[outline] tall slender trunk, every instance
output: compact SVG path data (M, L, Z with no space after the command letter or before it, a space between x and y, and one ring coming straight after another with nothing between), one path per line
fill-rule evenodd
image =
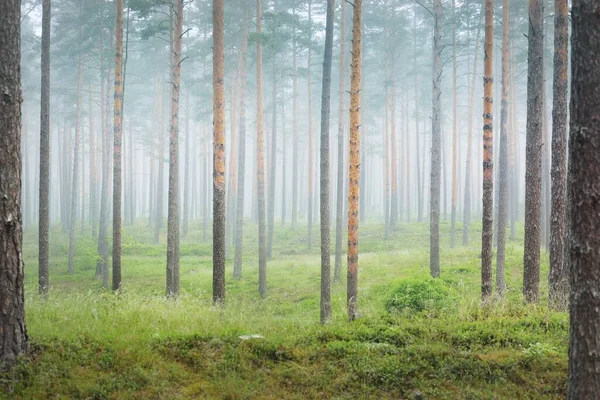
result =
M0 277L0 330L2 337L0 344L0 368L4 370L14 365L22 354L28 351L28 337L25 320L24 299L24 266L22 253L23 241L22 225L21 182L22 159L21 148L21 126L22 118L21 111L22 97L21 88L20 57L21 53L20 10L21 1L17 0L5 0L0 3L0 58L2 65L0 72L0 86L3 94L0 103L0 160L0 193L2 193L2 205L0 209L0 263L2 270Z
M598 109L600 109L600 28L598 22L598 2L591 0L574 0L572 11L572 71L569 158L569 177L568 182L569 198L574 207L570 207L570 257L571 275L569 369L568 399L572 400L600 398L600 370L598 366L598 356L600 349L600 321L598 314L600 307L600 275L598 271L598 255L600 251L600 236L597 229L600 224L600 167L598 153L600 146L600 127L597 122ZM566 11L560 10L558 18L566 18ZM565 36L559 35L562 40Z
M481 19L484 13L480 11L478 21L472 74L470 78L471 80L469 91L467 125L468 123L467 136L467 150L465 170L465 185L463 211L463 236L462 244L466 247L469 243L469 227L471 223L472 203L471 201L472 197L472 160L473 156L472 152L473 136L473 121L475 93L475 85L476 81L479 56L479 45L481 33Z
M172 4L171 17L171 112L169 143L169 179L168 202L167 243L166 288L166 297L175 297L179 296L180 248L179 225L180 221L179 214L179 112L182 41L183 9L183 0L174 0Z
M360 190L359 183L361 166L360 151L360 97L362 60L361 56L362 44L362 0L353 0L353 15L351 77L350 100L349 123L350 127L349 162L348 170L349 182L348 205L348 251L347 260L348 264L347 283L347 296L348 318L350 322L357 318L358 270L358 260L359 254L358 250L359 230L359 198Z
M123 14L124 0L116 0L116 40L115 45L116 55L115 59L114 104L114 122L113 183L113 241L112 268L113 272L112 279L112 291L118 291L121 287L121 216L122 192L121 170L122 166L122 134L123 90Z
M184 178L183 209L182 234L183 238L187 236L190 216L190 199L191 201L190 192L190 150L192 147L191 141L190 122L189 92L186 96L185 130L185 167Z
M344 205L344 134L345 126L344 122L345 104L346 97L345 92L345 66L346 38L346 2L341 0L340 29L340 47L339 70L339 90L338 94L339 98L338 113L338 147L337 188L336 211L336 234L335 255L334 282L338 282L341 280L342 266L342 240L344 216L343 217Z
M262 44L260 38L256 43L256 49L257 59L256 68L257 87L256 91L257 105L256 104L257 118L256 158L257 187L257 200L259 231L259 292L262 298L266 297L267 293L267 245L266 230L265 195L264 156L265 145L264 140L263 113L263 95ZM257 0L257 34L259 38L262 33L262 0Z
M85 193L86 195L85 185L85 132L83 128L83 123L80 116L79 118L81 127L80 131L81 149L81 207L81 233L83 236L85 229ZM78 95L83 96L83 94L81 93ZM77 102L81 103L82 99Z
M98 185L97 178L96 142L94 131L93 105L91 85L90 83L89 108L89 152L90 156L89 160L90 184L90 198L89 219L91 227L91 232L93 238L96 234L97 214L97 189Z
M287 142L286 119L281 117L282 130L281 128L282 144L281 148L282 150L282 165L281 172L282 176L281 195L281 225L283 228L286 224L287 208L287 158L286 160L287 152ZM285 106L285 102L283 102L282 107L281 114L285 116L286 114Z
M391 116L390 145L390 174L391 185L390 206L390 216L389 220L390 230L394 229L398 221L398 209L399 205L398 192L398 168L396 121L396 80L395 71L396 65L395 61L396 55L395 49L396 45L395 39L393 37L392 39L390 79L391 100L390 111Z
M508 106L509 64L509 47L510 15L509 10L510 0L503 0L502 33L502 77L501 100L501 125L500 138L499 161L499 196L497 230L497 251L496 274L496 291L501 298L506 290L505 275L505 258L506 236L508 205L508 177L509 173L508 154Z
M232 79L230 116L230 135L231 141L228 174L226 203L226 214L230 217L226 219L226 254L229 253L231 247L234 243L236 218L235 219L236 199L237 195L236 190L238 169L237 164L238 159L237 152L237 145L239 130L237 117L239 102L238 98L240 90L240 58L241 56L238 52L238 65L235 74L235 79ZM243 173L241 170L239 173Z
M432 122L431 171L430 198L430 274L435 278L439 277L440 273L440 257L439 234L440 206L441 166L441 85L442 66L440 58L442 49L441 37L442 15L442 9L441 0L434 0L434 25L433 48L433 67Z
M203 241L206 242L207 240L207 235L209 215L209 165L208 142L208 136L206 130L206 126L207 125L203 124L202 129L202 138L203 136L202 144L203 148L202 152L203 156L203 181L202 185L203 189L203 233Z
M292 136L292 210L292 227L294 230L297 226L298 202L298 156L299 152L297 130L297 53L296 34L295 31L293 35L292 58ZM294 18L296 14L296 10L294 7L293 12Z
M160 241L160 237L163 221L164 195L164 149L165 145L164 130L164 118L163 95L159 73L157 70L157 92L158 90L157 107L158 121L157 128L158 150L157 161L158 159L158 174L156 192L155 211L154 244L158 244Z
M38 290L41 295L47 295L49 288L49 238L50 216L50 41L51 19L51 4L50 0L44 0L42 7L42 34L41 57L41 93L40 116L40 170L39 193L39 259Z
M237 176L236 217L235 230L235 250L233 275L234 279L241 279L242 275L243 234L244 214L245 180L246 156L246 116L247 76L248 29L249 19L248 10L248 6L244 6L244 12L243 33L240 51L239 65L240 73L239 98L240 102L238 132L238 143L239 147L238 156L238 161L239 173Z
M308 105L307 103L308 111L308 188L307 192L308 216L308 227L307 246L310 251L312 247L313 209L314 184L313 181L314 177L313 166L313 145L312 112L312 73L311 75L312 63L312 0L308 0L308 22L309 26L308 31L308 45L307 68L307 77Z
M458 107L457 100L457 71L456 48L456 4L455 0L452 0L452 62L453 66L452 85L452 93L453 103L452 107L453 111L452 152L452 168L451 201L451 234L450 247L454 249L456 240L457 197L458 185L457 177L458 159L457 155L458 151L458 128L457 111Z
M482 298L485 302L492 295L492 268L493 246L493 29L494 7L493 0L485 0L485 7L484 75L483 79L484 85L483 118L483 167L482 242L482 268L481 272L482 282Z
M414 95L415 125L416 147L417 180L417 221L422 223L423 217L423 188L421 176L424 172L421 167L420 135L419 132L419 106L418 101L419 97L418 82L417 59L417 17L416 19L417 2L415 1L413 13L414 13L413 26L413 62L414 84Z
M213 112L214 116L213 147L213 303L223 303L225 299L225 232L226 226L225 205L225 111L224 80L224 0L213 0Z
M107 114L107 88L109 81L104 58L104 20L103 18L104 12L101 12L101 19L100 48L101 56L101 80L100 84L101 88L101 116L102 120L101 124L102 136L102 184L100 202L100 210L98 238L98 253L99 257L96 266L96 271L95 275L96 279L102 279L104 288L108 288L108 272L109 250L108 242L109 206L109 196L108 192L110 183L109 180L110 171L109 164L109 156L110 138L108 133Z
M384 182L382 186L383 201L384 239L389 239L390 221L390 204L389 200L390 190L389 146L389 110L390 106L389 101L388 74L388 63L386 59L385 63L384 82L385 87L384 90L384 129L381 130L382 134L382 171L384 171ZM383 48L387 48L387 38L385 43ZM387 37L387 31L383 34Z
M510 174L509 182L510 188L510 219L511 231L510 240L516 240L516 223L518 216L519 198L518 194L519 186L518 160L519 136L516 127L517 116L516 115L516 101L514 85L515 76L514 69L514 63L511 63L509 76L510 82L509 88L510 110L509 115L510 127L509 131L511 135L510 145L510 166L509 170ZM510 47L511 51L511 59L514 52L511 43Z
M529 34L527 96L527 127L525 193L525 221L523 294L526 302L537 302L539 294L540 252L541 195L542 141L543 123L542 119L543 111L543 100L542 96L543 84L543 70L542 66L543 58L543 7L542 0L529 0Z
M568 84L567 80L568 54L568 0L555 0L554 38L554 68L553 91L552 135L552 209L550 249L549 298L550 306L560 309L566 309L569 286L568 271L565 263L566 221L566 190L567 178L566 141Z
M320 155L320 196L321 264L321 289L320 318L321 324L329 321L331 317L331 299L330 288L331 284L330 257L330 226L329 203L329 187L330 181L329 172L329 138L330 116L331 111L330 104L332 65L333 41L333 33L335 0L327 0L327 6L325 47L324 51L323 72L322 89Z
M69 236L69 246L68 269L68 273L74 273L75 239L76 220L77 216L78 190L78 174L79 164L78 162L79 156L81 121L80 122L81 106L81 95L83 75L82 56L79 54L77 78L77 102L75 134L73 150L73 163L71 187L71 198Z
M272 252L274 232L275 196L276 171L277 149L277 66L277 61L275 55L272 61L272 76L273 80L272 85L272 130L270 168L269 168L270 172L268 176L269 180L268 215L268 228L267 251L267 259L272 260Z

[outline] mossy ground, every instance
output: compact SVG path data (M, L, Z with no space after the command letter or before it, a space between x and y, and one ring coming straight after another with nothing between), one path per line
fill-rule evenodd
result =
M345 277L332 288L333 321L325 326L319 325L319 248L316 228L312 250L307 250L304 226L295 231L278 227L272 261L268 265L269 298L260 301L257 288L256 225L246 226L244 276L241 281L231 280L232 260L228 259L227 304L219 309L211 305L211 242L202 243L201 226L193 225L181 245L181 297L176 301L165 299L165 245L152 245L152 232L140 221L138 226L125 228L123 251L123 292L117 296L105 290L93 278L95 266L95 246L92 238L78 237L75 275L66 274L67 241L59 230L52 231L51 294L45 301L36 294L37 272L37 232L27 232L25 239L27 322L32 345L30 357L9 373L0 375L1 397L37 399L342 399L346 398L411 399L418 390L428 399L558 399L566 396L568 315L549 311L545 305L521 305L522 239L507 244L507 281L509 290L504 301L480 305L480 232L472 230L472 246L448 249L448 224L442 224L442 303L436 298L436 306L388 311L390 300L404 283L428 279L428 224L401 224L388 240L383 240L381 226L373 224L361 226L359 288L360 319L349 325L345 319ZM240 340L241 334L261 334L265 339ZM547 276L547 266L543 265L542 276ZM542 279L543 297L547 287Z

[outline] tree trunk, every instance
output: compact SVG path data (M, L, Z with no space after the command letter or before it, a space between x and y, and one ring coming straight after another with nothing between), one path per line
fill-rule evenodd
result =
M169 142L169 179L168 202L167 241L166 291L167 297L178 297L179 293L180 250L179 223L179 158L178 154L179 146L179 110L182 40L183 10L183 0L174 0L171 6L171 104L171 114Z
M203 156L203 185L202 183L203 191L203 242L207 242L207 235L209 215L209 165L208 142L208 136L206 130L206 126L207 125L203 124L202 130L203 144L202 142L203 150L202 152Z
M272 136L271 143L270 172L268 176L269 181L268 216L268 230L267 253L267 259L272 260L272 251L274 232L275 197L276 171L277 147L277 74L277 61L275 55L271 63L273 68L272 73L273 82L272 83Z
M312 0L308 0L308 25L309 23L307 69L308 113L308 183L307 198L308 204L308 229L307 244L309 252L312 248L313 209L314 184L313 181L314 177L313 166L313 143L312 120L312 76L311 71L312 65Z
M68 272L70 274L74 273L75 234L77 213L78 193L78 187L79 149L80 145L79 142L81 126L80 116L81 112L81 89L83 76L81 55L80 54L78 64L77 102L76 113L76 119L75 136L73 150L73 164L71 186L71 202L70 213L69 236Z
M182 232L183 237L187 237L190 214L190 199L191 201L190 192L190 150L192 147L190 129L190 122L189 92L186 96L185 130L185 161L184 186L183 203L184 207L183 211Z
M158 71L157 72L157 104L158 124L157 128L158 144L158 153L157 157L158 163L158 173L156 193L155 210L154 243L157 244L160 242L160 234L163 222L164 194L164 138L164 120L163 97L163 92Z
M238 143L239 147L238 156L238 161L239 173L237 176L236 217L235 230L235 250L233 275L234 279L242 279L242 274L243 234L244 212L246 153L246 111L247 81L247 63L248 41L248 26L249 22L248 7L244 6L244 17L242 39L239 62L240 75L239 98L240 102L238 132Z
M320 175L320 201L321 257L321 289L320 318L321 324L329 321L331 317L331 299L330 288L331 284L330 257L330 225L329 202L329 186L330 182L329 171L329 138L330 116L331 111L330 104L332 65L333 39L333 33L335 0L328 0L327 4L325 45L323 67L321 122Z
M414 103L415 115L415 125L416 147L417 178L417 221L422 223L423 217L423 188L421 176L423 172L421 169L420 134L419 133L419 106L418 101L419 97L418 84L417 59L417 19L416 17L417 3L416 0L414 5L413 34L413 64L415 105Z
M598 366L598 355L600 351L600 291L600 276L598 268L598 260L600 256L600 236L597 229L600 224L600 165L598 154L600 147L600 128L597 122L597 117L600 106L600 26L598 22L598 2L591 0L574 0L572 11L572 71L569 158L570 162L568 186L570 202L574 205L570 209L570 255L571 269L569 377L568 398L572 400L581 399L600 399L600 370ZM557 18L566 18L566 13L564 9L557 12ZM565 38L561 33L559 42Z
M568 53L568 0L555 0L554 38L554 68L553 91L552 136L552 200L550 253L549 300L551 307L563 310L567 308L567 299L569 287L568 272L565 263L566 221L566 186L567 182L566 167L566 144L568 81L567 83Z
M395 49L396 45L395 38L392 38L390 81L391 87L391 103L390 112L391 116L390 143L390 174L391 185L390 204L390 211L389 225L390 231L394 230L398 221L398 209L399 205L398 192L398 168L397 145L396 120L396 80L395 71L396 65L395 60L396 56Z
M485 0L485 29L484 62L484 74L483 81L484 85L483 118L483 172L482 237L482 269L481 273L482 283L482 298L484 302L489 299L492 293L492 268L493 246L493 29L494 7L493 0Z
M108 288L108 272L109 250L108 242L109 204L109 197L108 192L110 183L109 180L110 171L109 164L109 154L110 140L108 132L106 107L108 90L104 89L108 86L109 81L104 60L104 44L103 40L104 34L103 11L101 14L101 27L102 25L100 40L101 62L101 114L102 121L101 125L102 129L102 184L100 202L100 215L98 237L98 253L99 257L96 266L95 278L102 279L104 288Z
M350 151L348 172L349 178L348 209L348 251L347 260L348 264L347 283L347 296L348 318L351 322L357 318L358 268L359 212L359 199L360 189L359 185L361 160L360 155L360 126L361 122L360 107L361 74L362 22L362 0L353 0L353 15L351 77L349 122L350 128Z
M114 98L114 132L113 173L113 235L112 268L113 272L112 279L112 291L119 291L121 287L121 222L122 186L121 176L122 160L122 122L123 100L123 14L124 0L116 0L116 33L115 52L116 50L115 65Z
M509 8L510 0L503 0L502 35L502 77L501 100L501 124L500 139L499 162L499 196L497 230L497 252L496 275L496 292L502 298L506 289L505 276L505 258L506 236L508 205L508 177L509 173L508 156L508 114L509 108L508 97L509 75L509 45L510 17Z
M297 130L297 63L296 36L294 32L293 36L292 57L292 140L292 201L292 229L297 228L298 200L298 156L299 152ZM293 11L294 19L296 15L296 11L294 7Z
M51 4L50 0L44 0L42 14L41 83L40 126L40 170L39 193L39 261L38 288L40 295L47 295L49 288L49 238L50 216L50 41L51 19Z
M214 121L213 144L213 302L216 304L225 302L225 232L226 226L225 205L225 106L224 83L224 10L223 0L213 0L213 107Z
M439 234L440 206L441 166L441 85L442 66L440 58L442 49L441 37L442 17L442 9L441 0L434 0L434 25L433 48L433 72L432 119L432 139L431 162L430 206L430 273L432 277L437 278L440 274L440 257Z
M0 343L0 369L4 369L15 364L20 356L28 351L28 338L24 312L24 268L22 252L23 242L22 234L21 179L22 160L21 149L21 108L22 98L20 81L21 77L20 68L21 39L20 32L20 0L5 0L0 3L0 84L3 94L0 100L0 161L0 190L2 201L0 208L0 263L2 270L0 277L0 332L2 332Z
M94 133L93 103L92 96L91 83L90 85L89 106L89 151L90 157L89 161L90 179L90 200L89 217L92 237L95 237L96 233L97 215L97 189L98 185L97 178L96 141Z
M543 110L543 100L542 96L543 84L543 23L542 0L529 0L529 34L527 96L527 127L525 193L525 228L524 251L524 270L523 291L525 302L537 302L539 294L540 255L541 189Z
M481 31L481 23L482 12L480 12L479 21L477 27L477 31L475 47L474 63L470 86L469 88L468 111L467 150L465 171L465 186L463 210L463 236L462 240L463 246L469 245L469 227L471 223L471 216L472 208L471 204L472 194L472 156L473 128L473 114L475 94L475 85L476 81L479 51L479 46Z
M457 197L458 185L457 173L458 163L458 131L457 110L458 106L457 101L457 71L456 48L456 4L455 0L452 0L452 54L453 72L452 81L453 115L452 158L452 170L451 203L451 222L450 235L451 233L450 247L454 249L456 240Z
M334 282L338 282L341 280L342 264L342 246L344 199L344 134L345 126L344 122L345 102L345 57L346 45L345 41L346 37L346 2L341 0L340 29L339 90L338 123L338 151L337 189L336 208L336 232Z
M256 43L256 47L257 61L256 65L257 85L256 93L257 103L256 109L257 113L257 135L256 144L257 202L258 212L259 234L259 291L261 298L265 298L267 294L267 245L266 230L265 197L264 154L265 147L264 138L263 115L263 98L262 53L262 44L260 38L262 31L262 0L257 0L257 29L256 33L259 38Z

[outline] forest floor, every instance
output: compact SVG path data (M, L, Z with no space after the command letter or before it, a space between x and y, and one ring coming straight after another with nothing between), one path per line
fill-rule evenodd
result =
M0 397L36 399L344 399L557 399L566 397L567 376L568 314L549 311L545 304L547 293L547 255L542 269L542 303L524 307L521 294L522 268L522 235L507 244L507 281L509 290L504 301L484 306L480 305L480 231L471 231L472 246L449 249L449 223L442 223L442 277L435 281L428 277L428 224L402 223L387 241L382 238L382 225L367 224L360 227L359 319L351 324L346 321L345 273L332 289L333 321L325 326L319 324L320 264L317 226L311 251L307 250L306 229L277 228L272 260L268 265L268 298L260 300L257 286L256 225L246 226L243 280L231 280L232 262L231 253L227 263L227 304L221 308L211 306L211 246L202 240L202 226L194 224L181 244L181 296L177 301L165 299L166 245L152 245L152 231L140 220L138 226L125 228L123 243L123 291L115 296L93 279L96 256L94 240L81 236L77 240L76 273L67 275L67 240L57 227L51 236L51 295L45 300L37 296L37 231L26 232L24 254L26 265L26 315L32 354L11 372L0 375ZM264 338L243 340L239 336L254 334ZM463 238L459 229L457 243Z

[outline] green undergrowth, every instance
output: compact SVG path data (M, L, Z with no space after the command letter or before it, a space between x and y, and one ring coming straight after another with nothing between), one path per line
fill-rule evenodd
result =
M123 291L117 295L103 289L92 277L95 266L94 240L83 237L78 238L75 274L66 274L66 239L60 229L53 232L51 272L52 290L47 300L36 295L36 231L25 232L27 322L31 341L30 355L12 370L0 375L1 398L41 399L413 399L420 391L426 399L558 399L566 396L568 315L549 311L543 304L524 306L520 295L522 248L519 241L508 242L506 274L508 289L505 299L481 305L478 245L442 250L442 275L436 281L428 277L427 224L401 224L388 240L383 240L381 225L361 226L358 320L348 324L345 315L345 276L332 286L333 321L326 325L319 324L319 246L316 240L309 251L304 228L277 230L272 259L268 265L269 295L261 301L257 291L256 226L246 225L243 280L231 280L232 253L227 262L227 304L215 308L211 302L211 239L202 240L202 226L193 224L181 247L181 296L176 300L165 299L165 244L152 244L153 232L140 221L140 226L125 228L123 251ZM245 334L261 336L242 340ZM442 235L442 244L449 241L447 235ZM443 234L449 226L442 223Z

